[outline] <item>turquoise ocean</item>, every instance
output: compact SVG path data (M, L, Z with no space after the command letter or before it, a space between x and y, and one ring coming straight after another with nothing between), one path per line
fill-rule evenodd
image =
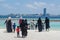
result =
M53 30L60 30L60 20L59 18L57 19L51 19L49 20L54 20L52 21L50 21L50 29ZM0 20L0 29L6 28L6 25L4 23L6 19L6 18L3 19L2 17ZM32 22L30 21L34 19L35 21L34 21L36 24L37 21L36 20L38 20L38 18L25 18L23 19L27 19L28 23ZM15 22L17 26L19 25L18 22L19 19L18 18L14 18L13 20L12 18L12 22ZM55 20L57 20L57 21L53 21ZM46 19L41 19L44 20ZM44 21L43 22L44 24ZM58 21L58 20L59 20L59 21Z

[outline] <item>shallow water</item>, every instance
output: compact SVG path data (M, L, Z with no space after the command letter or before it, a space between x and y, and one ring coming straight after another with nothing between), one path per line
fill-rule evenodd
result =
M55 21L51 22L50 20L50 29L55 30L60 30L60 21L58 22L53 22ZM5 28L6 27L4 23L6 19L0 19L0 28ZM16 23L17 27L19 24L18 23L18 19L12 19L12 21ZM29 24L32 19L33 21L32 17L31 19L27 19L28 21ZM57 20L55 19L49 19L52 20ZM33 19L36 20L37 20L38 19ZM60 19L56 19L59 20L60 20ZM37 21L34 22L36 23Z

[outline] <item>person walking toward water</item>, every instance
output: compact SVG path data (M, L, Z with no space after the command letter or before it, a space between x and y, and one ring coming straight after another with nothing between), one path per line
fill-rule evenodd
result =
M38 31L41 32L42 30L42 22L40 17L37 22L38 26Z
M46 31L49 31L50 26L49 23L49 18L47 16L45 19Z

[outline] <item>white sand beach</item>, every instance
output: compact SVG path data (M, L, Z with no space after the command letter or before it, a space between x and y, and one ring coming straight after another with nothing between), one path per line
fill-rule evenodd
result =
M0 29L0 40L60 40L60 31L52 31L52 30L48 32L44 31L45 32L40 32L32 30L28 30L28 36L24 38L19 37L21 38L17 38L16 32L14 33L7 33L5 29Z

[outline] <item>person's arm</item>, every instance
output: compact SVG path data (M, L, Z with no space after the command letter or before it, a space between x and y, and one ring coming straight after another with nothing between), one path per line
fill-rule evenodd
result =
M46 21L46 19L44 23L45 25Z
M4 22L4 25L7 21L7 20Z

